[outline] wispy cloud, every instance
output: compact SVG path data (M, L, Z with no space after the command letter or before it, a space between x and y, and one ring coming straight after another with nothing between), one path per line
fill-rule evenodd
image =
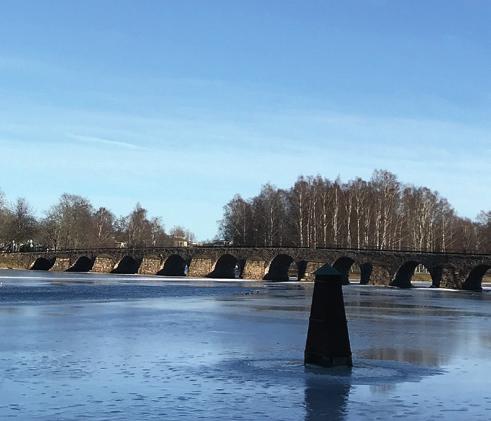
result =
M74 134L69 134L68 136L73 139L79 142L89 143L96 144L120 147L127 149L136 150L144 150L145 148L139 145L133 143L122 141L115 140L93 136L80 135Z
M12 56L0 55L0 71L31 74L38 76L45 76L49 75L53 77L62 77L66 71L58 65L44 61L28 57Z

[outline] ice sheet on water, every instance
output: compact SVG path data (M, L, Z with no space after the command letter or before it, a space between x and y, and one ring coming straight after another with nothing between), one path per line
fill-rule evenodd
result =
M491 318L491 293L473 294L425 289L403 290L348 285L344 290L354 361L353 369L305 367L302 362L312 285L229 282L168 280L134 276L87 276L90 282L77 282L84 276L47 274L35 279L8 279L0 294L7 292L0 304L0 418L49 420L58 419L129 419L296 420L387 419L393 416L414 419L490 419L491 399L487 394L491 370L489 322Z

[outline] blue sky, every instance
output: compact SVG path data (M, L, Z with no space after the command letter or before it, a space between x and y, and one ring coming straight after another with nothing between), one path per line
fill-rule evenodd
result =
M299 174L319 174L331 178L369 177L376 167L395 172L402 181L430 187L449 199L460 215L474 218L480 210L491 208L491 1L401 1L397 0L323 1L217 1L15 1L3 0L0 5L0 187L10 199L26 197L40 216L64 191L85 196L96 206L107 206L118 214L128 214L138 200L169 227L180 223L193 231L200 240L214 237L224 204L236 193L252 197L266 181L283 188L291 185Z

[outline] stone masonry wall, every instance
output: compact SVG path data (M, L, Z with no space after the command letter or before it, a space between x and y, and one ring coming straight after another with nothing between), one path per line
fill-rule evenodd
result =
M289 256L295 261L306 265L305 280L312 280L316 269L326 263L334 265L339 258L350 259L358 265L367 264L374 267L368 283L378 285L390 285L398 276L399 270L405 263L422 264L431 271L435 286L459 289L464 288L479 289L481 280L473 278L471 283L469 277L474 268L491 268L491 255L483 255L406 252L402 251L321 249L309 248L255 248L222 246L224 247L194 247L151 249L76 250L16 253L0 253L0 268L9 269L29 269L38 257L51 261L56 258L53 270L64 271L82 255L95 260L92 271L107 273L112 271L116 263L126 255L139 262L143 260L139 273L153 274L157 273L165 256L178 255L186 262L191 262L188 273L189 276L204 277L212 272L214 263L222 256L227 254L236 258L240 265L244 261L243 279L263 280L268 265L279 255Z
M191 262L189 267L188 276L193 277L205 277L213 271L214 260L210 258L192 258Z
M161 267L161 260L156 258L143 258L141 265L140 265L138 273L143 274L150 275L154 275L158 273Z
M36 260L35 256L21 255L16 254L12 253L0 253L0 269L21 269L28 270L32 264Z
M242 275L243 279L259 280L263 279L265 275L266 263L264 260L255 260L249 259L246 260Z
M50 270L51 271L66 271L71 265L71 263L70 258L63 258L57 257L54 264Z
M97 257L92 268L91 272L109 273L112 271L115 265L114 261L110 258L108 257Z

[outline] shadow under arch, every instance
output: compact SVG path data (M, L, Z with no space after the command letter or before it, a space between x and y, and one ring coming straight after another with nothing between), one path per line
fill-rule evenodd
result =
M186 262L184 258L177 254L173 254L168 257L165 261L162 267L156 274L162 276L186 276L185 270L186 266Z
M482 284L483 278L487 271L491 270L491 265L483 264L484 265L479 265L475 267L471 270L464 283L462 287L465 290L482 291Z
M94 264L95 260L94 258L90 258L87 256L80 256L73 265L66 270L66 272L89 272L92 268Z
M30 267L29 269L32 270L47 271L51 269L55 263L56 259L57 258L52 258L38 257Z
M284 254L280 254L273 258L268 267L265 275L263 278L264 280L283 281L289 281L291 277L295 277L297 281L299 274L298 268L296 263L292 268L294 260L291 256Z
M140 259L138 260L130 256L126 255L119 261L111 272L111 273L116 274L134 274L138 272L139 267L141 263Z
M415 269L419 266L421 266L427 270L431 277L432 284L430 286L439 288L442 274L442 269L438 268L430 269L420 262L416 261L408 261L401 265L397 271L396 274L390 284L391 286L395 286L401 288L409 288L413 287L412 280L415 273Z
M241 276L243 268L243 262L242 265L238 258L230 254L224 254L217 260L212 271L206 276L210 278L235 279Z
M372 263L365 262L367 263L358 264L354 259L344 256L337 259L332 266L335 269L343 275L343 284L348 285L349 283L349 275L351 270L354 265L358 266L360 273L360 285L366 285L369 283L371 274L373 267Z

